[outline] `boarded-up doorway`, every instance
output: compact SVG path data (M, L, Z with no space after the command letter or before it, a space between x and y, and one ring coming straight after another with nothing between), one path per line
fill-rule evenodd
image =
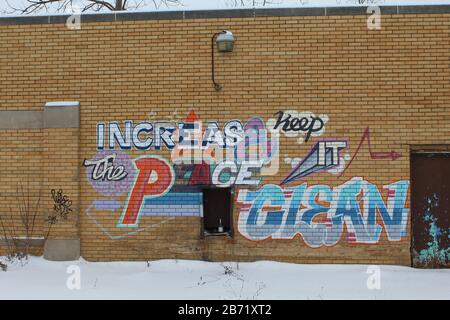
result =
M411 158L411 225L412 229L411 238L411 246L412 262L414 267L425 268L444 268L450 266L450 225L449 221L450 209L450 154L440 153L412 153Z

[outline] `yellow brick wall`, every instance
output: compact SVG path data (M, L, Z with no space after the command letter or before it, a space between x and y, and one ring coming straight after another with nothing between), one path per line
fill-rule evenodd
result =
M41 129L17 130L0 130L1 141L0 145L1 149L0 158L2 174L0 180L0 234L2 238L5 234L11 237L25 236L26 232L24 224L20 223L20 211L24 216L26 206L30 207L30 220L34 213L34 209L37 205L39 200L47 196L42 188L42 166L41 155L42 151L41 146ZM41 236L44 232L44 227L43 223L44 219L43 213L36 214L34 236ZM6 247L0 247L0 254L7 254Z
M270 17L184 20L156 20L82 23L82 30L67 30L63 24L0 26L0 110L41 110L46 101L80 100L80 137L70 130L54 132L58 138L49 142L49 150L39 149L33 142L46 141L46 132L0 132L2 144L0 186L2 207L12 203L5 195L12 193L15 180L36 160L43 171L33 173L46 194L57 181L57 188L63 188L74 202L78 217L57 229L57 236L70 238L80 234L82 256L89 260L105 260L175 258L221 260L244 260L273 259L283 261L313 263L363 263L410 264L410 233L399 242L389 241L384 230L377 244L349 244L345 239L345 230L341 240L332 247L309 248L299 235L290 240L248 241L237 230L240 204L235 200L233 218L235 228L233 239L218 237L202 239L200 218L180 216L169 221L159 217L142 218L139 227L147 230L113 241L85 212L98 195L88 183L82 161L96 155L96 123L101 122L131 120L135 122L163 120L183 121L192 109L203 122L218 121L221 128L227 120L240 119L243 123L255 115L266 121L280 110L310 111L317 115L326 114L329 118L323 138L345 137L349 139L349 155L355 152L364 129L369 126L373 151L397 151L403 155L397 161L372 160L365 145L342 177L325 173L306 178L308 185L325 184L335 188L353 177L362 177L379 187L401 180L409 180L409 154L411 145L441 145L450 143L450 70L449 66L450 18L449 14L382 15L382 30L367 30L365 16L294 17ZM212 34L223 29L231 30L236 38L234 53L216 55L216 77L224 90L216 93L211 84L210 43ZM283 161L285 157L304 157L317 139L302 144L280 135L280 171L275 177L264 177L264 183L279 184L292 168ZM104 212L97 217L113 238L131 230L116 230L117 215ZM132 151L127 152L131 158L146 154L155 154L171 159L168 150ZM78 159L75 154L77 140L79 144ZM19 154L19 161L12 161Z
M53 189L56 195L61 191L60 195L65 196L72 203L68 208L72 211L67 214L66 218L62 217L52 226L49 235L49 239L71 239L79 237L79 180L80 172L78 159L79 153L79 128L53 128L49 129L43 129L43 148L42 159L44 163L43 174L43 189L50 192L43 203L44 207L54 216L55 195L51 193Z

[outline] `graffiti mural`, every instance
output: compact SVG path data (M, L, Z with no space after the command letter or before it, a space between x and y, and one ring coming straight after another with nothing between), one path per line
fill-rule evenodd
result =
M326 171L338 167L341 161L340 152L343 149L347 148L347 140L331 140L329 141L321 141L316 143L309 153L288 175L280 184L283 185L293 181L301 179L315 173Z
M374 152L372 149L370 137L370 130L367 126L364 131L360 141L356 150L354 154L351 158L344 170L342 171L341 175L346 171L348 167L350 167L354 159L355 159L364 143L367 142L367 144L370 156L372 160L390 160L394 161L398 159L402 156L400 153L393 150L386 152Z
M396 161L402 155L396 151L378 152L372 150L369 127L365 129L354 153L350 154L350 140L346 137L323 138L329 119L327 115L292 110L278 112L266 122L260 117L252 117L245 121L235 119L204 122L192 111L182 120L158 120L155 113L149 120L141 122L126 120L121 123L115 121L98 123L96 142L97 155L83 161L87 180L100 197L93 202L85 212L110 239L115 240L152 228L158 227L178 217L203 217L203 196L201 191L177 191L174 186L194 186L237 187L238 230L243 237L251 241L259 241L268 239L289 240L299 237L311 248L336 245L346 234L346 242L353 244L375 244L379 242L383 229L389 241L400 241L405 238L409 212L406 203L409 187L409 180L396 181L380 187L358 176L352 178L336 187L325 184L310 185L307 180L310 176L320 174L333 174L337 180L352 164L363 146L367 146L372 160ZM280 135L295 140L296 145L312 144L306 154L285 155L285 163L292 165L286 176L279 176ZM96 212L108 212L118 217L116 228L135 228L116 236L94 217ZM140 219L147 217L166 217L162 221L145 228L139 228ZM141 151L144 155L133 159L126 153L131 150ZM272 175L271 181L278 180L279 184L266 183L264 179ZM165 158L157 153L163 151L171 156Z
M140 218L148 216L172 217L179 216L189 216L198 217L202 216L202 193L170 191L174 184L183 185L213 185L225 188L232 185L253 186L257 187L261 182L261 175L275 175L278 171L278 133L269 131L261 118L254 117L243 123L239 120L229 120L221 128L217 122L209 121L204 125L192 110L183 122L176 123L164 121L144 122L136 123L130 120L124 121L122 126L116 121L98 123L96 143L98 153L91 159L85 159L83 165L86 169L87 180L96 191L106 198L95 200L89 208L87 214L93 219L94 212L99 211L122 212L116 227L125 228L138 228ZM170 161L160 156L152 154L130 159L126 152L133 149L154 152L163 148L169 150L171 155ZM117 198L127 195L126 200L121 201Z
M86 175L88 180L91 185L98 193L107 198L97 200L91 205L90 210L94 208L98 210L107 210L113 212L121 209L122 213L117 225L119 227L137 227L139 219L142 213L141 205L144 201L161 196L168 192L171 188L174 182L174 175L172 167L166 160L157 156L143 156L132 160L123 151L110 151L102 150L92 160L84 160L83 164L86 168ZM128 193L128 198L124 204L110 197L116 198Z
M285 133L292 132L303 132L305 136L304 142L308 142L308 141L313 133L316 134L319 132L321 132L324 127L325 123L320 117L316 117L312 115L307 116L301 115L298 117L292 116L292 114L280 111L275 114L278 117L275 124L273 129L276 130L279 128Z
M139 219L142 213L143 202L146 200L163 196L170 190L174 183L174 174L172 166L165 159L154 156L145 156L137 158L133 161L135 169L138 173L136 177L126 202L127 204L124 209L118 224L119 227L137 227Z
M147 150L151 149L160 150L164 147L172 151L177 145L179 150L199 150L200 159L189 154L189 160L218 162L223 159L223 155L211 155L209 148L232 149L225 154L232 157L227 160L244 161L252 160L262 157L266 158L276 152L278 140L268 140L268 132L262 119L258 118L252 118L243 125L239 120L227 121L221 130L217 122L209 121L204 128L201 121L172 123L166 122L142 122L135 124L130 120L126 120L122 129L118 122L101 123L97 124L97 150L113 150L117 149L124 150ZM174 161L186 159L187 155L173 153L172 157ZM262 146L253 153L250 146Z
M93 165L93 169L90 174L90 181L106 180L109 181L119 181L125 178L129 174L125 170L124 166L120 165L116 167L114 165L114 161L117 156L116 154L110 154L101 159L95 160L86 160L83 162L83 166L88 167Z
M289 138L295 138L297 144L303 144L313 138L322 136L325 132L326 126L329 119L326 114L316 115L311 112L292 110L285 111L279 111L273 115L277 118L269 118L267 122L267 127L274 131L278 132Z
M306 183L290 188L283 188L277 185L267 184L257 191L240 190L238 200L241 204L241 210L238 224L240 233L250 240L281 239L292 239L297 235L301 236L307 245L312 247L329 246L335 245L341 238L345 226L347 230L347 242L352 243L377 243L384 228L390 241L398 241L405 237L409 210L405 206L409 182L405 180L396 182L382 187L387 195L385 200L376 185L372 184L360 177L356 177L334 189L327 185L316 185L310 186ZM383 225L377 224L377 215L381 220Z
M177 173L177 178L184 179L189 179L188 185L200 184L205 185L209 184L226 187L232 185L258 185L259 180L247 179L250 175L275 175L278 171L278 135L275 131L269 133L262 119L256 117L249 119L244 125L238 120L227 121L222 132L216 122L209 122L207 127L203 130L198 118L194 116L195 122L190 122L188 128L195 128L195 132L191 135L181 134L182 138L180 143L172 150L171 159Z
M83 165L86 169L86 176L88 181L95 190L96 191L104 196L117 197L129 191L135 178L135 170L131 159L125 152L119 151L100 150L93 158L88 160L84 160Z

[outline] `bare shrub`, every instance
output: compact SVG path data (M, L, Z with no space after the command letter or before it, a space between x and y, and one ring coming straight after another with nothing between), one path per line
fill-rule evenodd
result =
M71 207L72 203L60 188L60 190L51 189L51 196L54 203L52 209L43 220L44 215L41 206L41 190L34 196L29 184L24 185L19 183L16 190L15 201L16 207L18 214L14 214L14 210L9 210L9 213L0 213L0 231L3 237L3 241L7 251L7 262L21 261L19 262L27 261L30 253L30 248L33 247L33 241L38 240L45 242L50 235L53 225L57 223L60 219L66 220L68 216L72 211ZM0 268L5 271L4 267L5 263L0 262Z

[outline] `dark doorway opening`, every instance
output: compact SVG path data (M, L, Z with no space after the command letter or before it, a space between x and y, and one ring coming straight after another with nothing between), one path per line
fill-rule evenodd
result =
M232 192L231 188L209 188L203 190L203 227L205 235L231 235L232 227Z
M450 213L450 153L411 153L411 244L412 266L420 268L445 268L450 266L450 221L449 217Z

